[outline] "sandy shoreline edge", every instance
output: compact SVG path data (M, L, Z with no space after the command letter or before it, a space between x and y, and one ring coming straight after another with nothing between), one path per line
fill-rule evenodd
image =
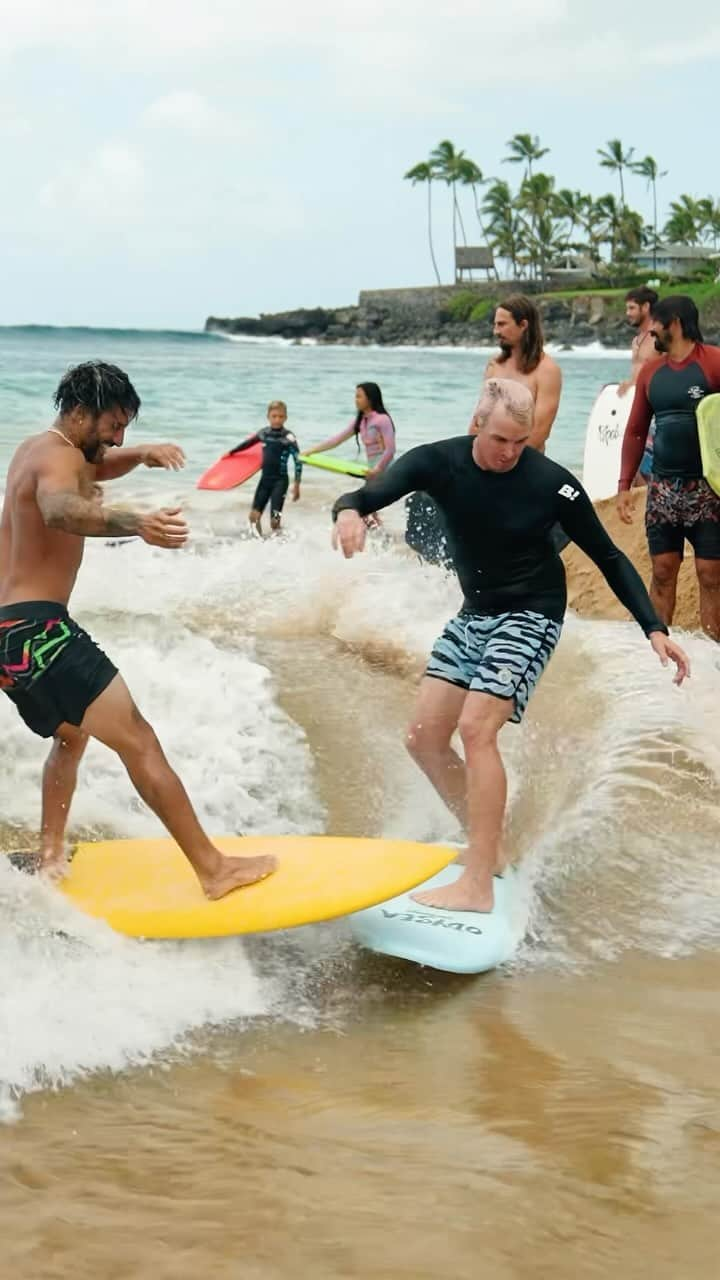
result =
M617 599L594 565L578 547L572 545L562 554L567 573L568 595L568 606L582 618L610 620L626 619L630 616ZM634 503L634 516L632 526L620 522L614 497L594 503L598 515L613 541L625 552L648 586L650 579L650 566L645 529L645 508L646 492L644 488L633 491ZM688 547L678 583L677 604L673 627L692 630L700 629L697 584L694 571L692 550Z

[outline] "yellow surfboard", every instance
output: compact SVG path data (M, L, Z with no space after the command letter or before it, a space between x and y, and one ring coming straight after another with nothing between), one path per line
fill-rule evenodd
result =
M118 840L79 844L61 889L81 911L106 921L115 931L139 938L164 939L225 936L278 930L339 917L385 901L423 882L450 862L457 852L448 847L399 841L321 836L221 837L215 842L223 852L238 856L270 853L278 856L279 870L262 882L237 890L218 902L208 902L185 858L171 839Z
M716 494L720 495L720 394L712 394L701 400L697 410L697 421L703 471L704 476Z

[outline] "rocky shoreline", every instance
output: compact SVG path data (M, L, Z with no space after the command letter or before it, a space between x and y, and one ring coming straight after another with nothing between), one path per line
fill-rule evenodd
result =
M205 331L256 337L277 337L296 342L308 340L326 344L395 346L400 345L473 347L493 344L492 325L494 309L511 286L492 284L473 288L449 287L367 291L360 294L358 305L333 309L305 308L254 317L226 318L211 316L206 320ZM571 295L538 295L537 301L543 320L546 341L563 349L599 344L610 349L629 348L632 335L624 319L623 296L576 292ZM703 317L707 341L720 343L720 322L713 316Z
M206 320L205 331L259 337L278 337L288 340L359 346L363 345L474 346L492 344L492 319L497 297L450 289L378 291L361 294L357 305L334 309L306 308L254 317L223 318L211 316ZM560 346L583 346L598 342L609 347L628 347L631 337L620 310L601 297L577 295L571 298L538 298L547 341ZM458 316L458 300L464 301L482 314L466 320Z

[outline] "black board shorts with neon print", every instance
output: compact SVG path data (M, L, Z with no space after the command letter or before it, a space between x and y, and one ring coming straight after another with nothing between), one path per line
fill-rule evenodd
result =
M52 737L62 723L80 726L89 707L114 679L117 669L93 640L69 615L65 606L50 601L30 601L0 607L0 688L15 704L21 717L32 731L42 737Z

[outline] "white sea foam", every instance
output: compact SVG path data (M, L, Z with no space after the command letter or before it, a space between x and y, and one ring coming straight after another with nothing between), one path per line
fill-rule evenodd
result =
M237 333L233 333L217 330L213 330L211 335L232 342L247 345L278 346L293 345L295 340L286 338L279 335L254 335Z
M13 1097L40 1087L57 1087L96 1070L116 1071L150 1061L158 1052L182 1051L184 1036L200 1027L256 1017L269 1011L273 996L249 966L240 939L227 939L189 945L178 943L149 944L121 938L107 927L76 912L60 894L0 863L0 959L5 977L0 994L0 1119L14 1119Z
M317 338L288 338L278 335L247 335L213 331L213 335L238 344L265 346L298 346L308 347L329 346L333 349L360 349L367 352L394 351L401 353L436 353L440 355L456 354L465 355L471 352L488 357L497 354L497 344L479 343L395 343L390 345L382 343L364 342L360 344L351 342L325 344ZM569 345L547 342L545 349L549 354L565 358L623 360L629 360L629 348L606 347L597 340L586 344Z
M615 348L607 347L596 341L585 345L569 346L551 343L546 344L545 348L548 353L559 358L580 360L585 359L596 359L623 361L630 361L630 348Z

